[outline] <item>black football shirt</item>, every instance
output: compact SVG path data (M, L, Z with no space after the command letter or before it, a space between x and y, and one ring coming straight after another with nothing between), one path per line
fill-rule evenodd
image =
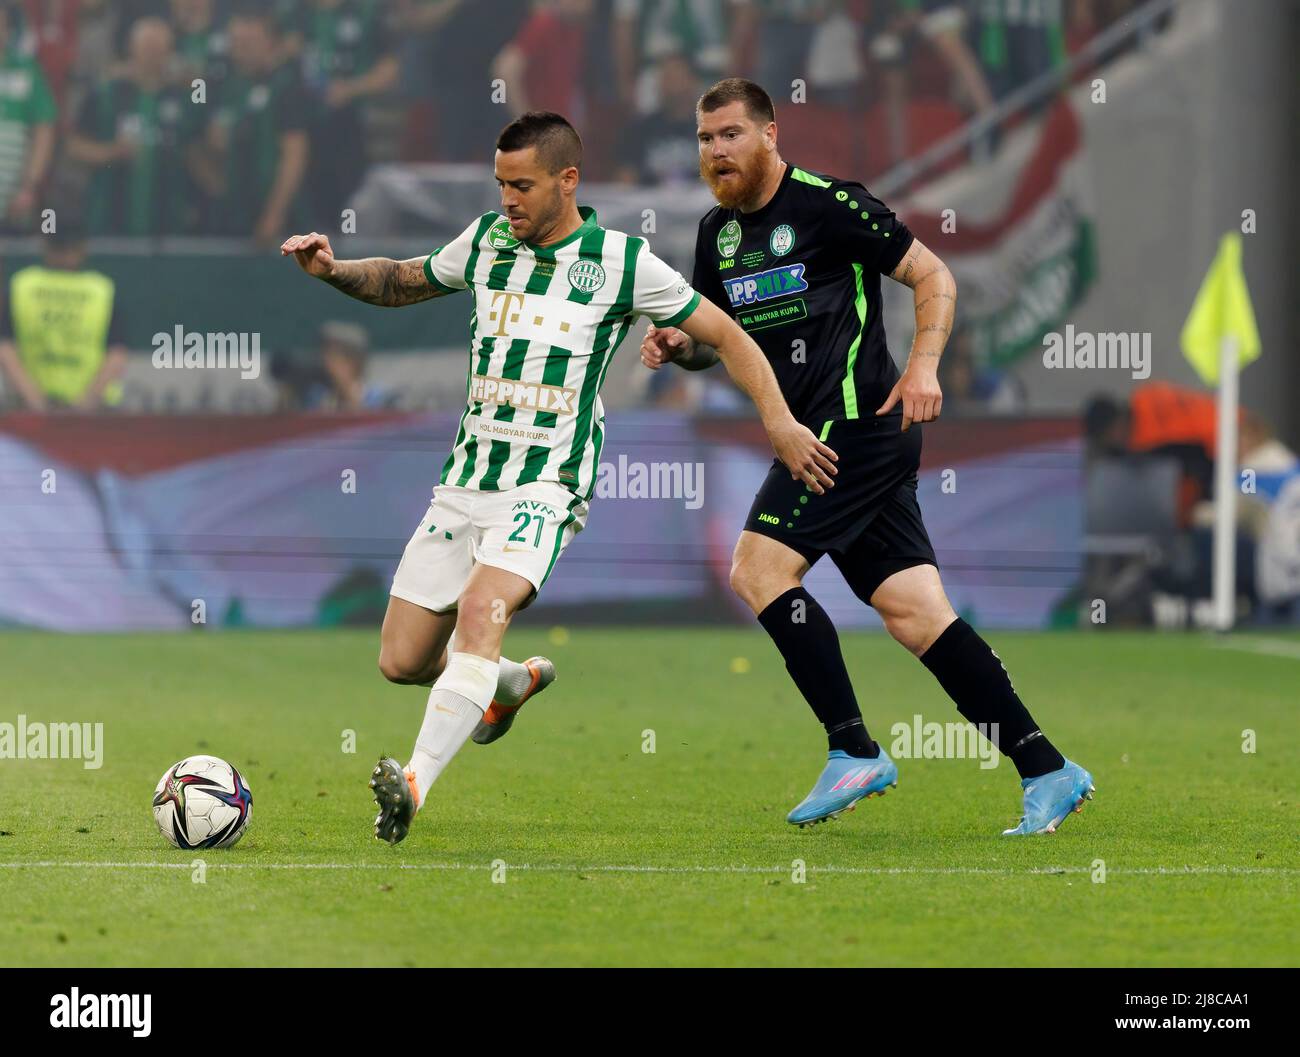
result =
M715 206L699 223L692 286L737 321L764 351L795 418L818 432L827 422L871 417L900 377L887 347L881 312L881 276L895 270L915 238L902 221L860 184L814 173L789 165L772 200L752 214Z

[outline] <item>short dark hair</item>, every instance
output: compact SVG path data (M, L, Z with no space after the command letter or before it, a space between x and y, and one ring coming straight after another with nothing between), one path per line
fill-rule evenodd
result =
M766 124L775 121L774 105L768 93L758 83L742 78L728 78L716 83L701 96L697 104L697 111L701 113L712 112L734 102L744 102L747 115L757 123Z
M556 173L570 167L581 168L583 148L581 138L571 124L560 114L548 111L530 111L508 124L500 133L496 142L496 150L510 152L536 147L538 159L550 174Z

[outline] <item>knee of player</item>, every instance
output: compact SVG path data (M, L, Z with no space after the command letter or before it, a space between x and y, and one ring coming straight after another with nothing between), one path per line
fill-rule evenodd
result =
M407 659L392 651L381 649L378 662L379 670L385 679L394 683L407 685L419 682L421 673L420 666L413 664Z
M881 615L887 630L895 640L917 656L922 655L956 616L945 602L942 606L934 605L919 605Z
M885 618L884 622L889 633L897 642L916 656L920 656L925 651L922 643L924 639L924 625L918 620L911 616L907 617L894 616Z
M739 559L734 559L730 570L729 581L731 589L743 600L752 607L754 598L760 593L761 577L758 570L753 563Z
M458 602L457 635L458 642L467 634L480 629L485 630L495 626L500 627L508 624L513 614L513 607L505 598L495 597L488 593L477 591L470 591L462 595Z
M761 561L751 558L733 560L730 578L731 588L757 615L782 594L800 585L800 577Z

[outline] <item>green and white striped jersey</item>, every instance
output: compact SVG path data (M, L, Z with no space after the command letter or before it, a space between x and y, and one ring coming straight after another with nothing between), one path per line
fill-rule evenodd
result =
M475 302L470 321L471 338L467 404L440 482L487 491L503 490L536 481L556 482L586 500L593 493L604 436L604 413L598 394L615 353L637 315L648 316L657 326L675 325L691 315L700 298L683 276L651 253L644 239L600 227L593 209L580 207L583 224L566 239L543 248L515 239L504 216L487 212L450 243L428 255L423 269L429 282L446 293L472 288Z

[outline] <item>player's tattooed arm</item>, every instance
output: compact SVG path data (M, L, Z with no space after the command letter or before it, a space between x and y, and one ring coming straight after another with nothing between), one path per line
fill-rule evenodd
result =
M916 327L909 363L920 361L937 365L952 329L956 303L956 284L947 266L918 239L914 240L906 255L891 274L893 279L913 289Z
M387 307L401 307L441 296L442 291L430 284L423 271L423 256L401 261L384 258L370 258L346 261L334 261L331 273L323 277L324 281L350 296L371 304Z
M942 394L937 375L938 363L952 330L956 303L956 284L947 266L919 240L914 240L908 251L891 274L891 278L913 289L916 329L906 369L877 413L885 414L901 401L903 410L902 427L905 431L914 422L927 422L939 417L942 405Z
M384 258L373 258L345 261L336 259L326 236L313 232L307 235L292 236L281 245L282 256L292 254L305 272L333 286L351 297L382 307L400 307L442 296L443 291L429 282L423 271L424 258L419 257L401 261Z

